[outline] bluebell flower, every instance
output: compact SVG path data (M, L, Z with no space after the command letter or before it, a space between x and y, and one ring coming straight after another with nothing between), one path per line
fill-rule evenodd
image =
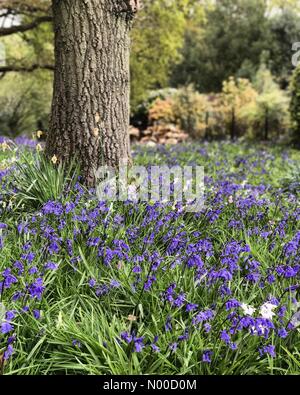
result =
M81 344L79 340L75 339L72 341L72 345L75 347L81 348Z
M39 320L41 316L40 310L36 309L33 310L33 315L36 320Z
M12 332L14 329L13 325L11 323L7 322L3 322L0 327L1 328L0 330L2 334L6 334Z
M152 285L156 280L156 277L154 276L148 276L147 280L144 285L144 287L145 291L149 291Z
M230 344L231 340L231 339L227 332L225 331L227 330L222 330L220 336L221 340L225 342L226 344Z
M51 261L50 261L46 263L44 267L47 270L54 270L58 269L58 265L55 263Z
M197 314L192 320L192 324L195 325L199 324L200 323L205 321L209 321L213 319L214 317L214 313L211 309L207 309L209 310L202 311Z
M211 363L211 358L213 354L214 353L210 350L204 350L202 357L202 361L205 363Z
M94 288L96 284L96 280L92 278L92 279L89 280L89 286L92 288Z
M160 352L160 348L155 344L153 343L150 345L153 351L156 352Z
M174 299L173 303L173 307L174 306L178 308L182 306L184 304L185 300L185 294L182 293L178 295L176 299Z
M110 289L106 284L99 286L96 290L95 292L96 296L103 296L109 293Z
M205 333L209 333L210 332L212 327L211 326L209 323L205 323L203 326Z
M172 320L171 316L168 316L166 320L165 327L165 331L168 332L168 331L172 331Z
M262 357L265 354L267 354L273 358L276 357L275 346L271 345L266 345L268 346L265 346L259 349L259 352Z
M279 337L282 338L286 338L288 335L288 333L285 328L279 328L277 332Z
M159 337L157 336L155 336L152 343L150 345L153 351L156 352L160 352L160 348L158 347L156 343L158 342Z
M188 259L187 264L187 266L190 268L195 267L199 268L203 267L204 263L203 262L200 255L193 255Z
M170 344L169 345L170 350L174 353L175 352L176 352L178 345L179 344L175 342Z
M7 289L11 288L12 285L17 283L18 281L18 280L12 273L10 268L6 268L2 273L2 274L4 278L4 288Z
M32 266L34 267L29 268L28 272L30 275L34 275L34 274L38 273L38 268L36 266Z
M113 288L117 288L120 287L121 283L120 285L120 282L114 279L113 278L110 282L110 286Z
M122 337L120 338L129 344L133 339L133 336L127 332L122 332L120 336Z
M13 347L10 343L7 347L7 348L4 353L4 356L3 357L6 362L12 355L14 351Z
M226 306L226 310L234 309L241 306L241 303L235 299L231 299L227 301L225 305Z
M34 283L33 283L28 287L28 291L30 295L31 298L36 298L39 300L41 300L43 292L45 288L43 285L43 279L41 278L37 278Z
M198 308L198 304L188 303L186 305L186 311L189 312L196 310Z
M133 272L136 273L141 273L142 272L142 268L139 266L137 265L133 267Z
M178 341L183 341L188 340L189 336L189 333L187 328L184 332L184 334L179 336L178 339Z
M140 352L143 350L145 346L144 341L144 337L135 337L133 338L134 344L134 351L139 353Z
M5 317L6 321L11 321L15 318L16 314L16 310L9 310L11 311L7 311Z

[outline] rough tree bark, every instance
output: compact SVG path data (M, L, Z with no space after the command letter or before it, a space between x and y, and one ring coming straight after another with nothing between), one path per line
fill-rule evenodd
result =
M75 157L80 161L84 178L88 185L93 185L95 181L95 171L103 164L114 167L119 166L120 161L130 161L129 133L129 64L130 42L129 34L133 17L139 6L139 0L52 0L53 15L55 36L55 65L54 90L50 123L50 128L46 143L46 154L51 157L55 155L59 161L65 162Z

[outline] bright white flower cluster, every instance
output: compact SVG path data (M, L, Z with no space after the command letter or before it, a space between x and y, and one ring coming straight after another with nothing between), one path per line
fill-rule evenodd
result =
M275 314L273 310L277 307L277 306L271 303L267 302L261 306L260 311L261 316L266 319L272 320L272 318Z
M242 311L243 309L244 314L252 316L256 310L255 308L250 305L248 305L244 303L241 304Z
M261 306L259 310L260 316L266 319L272 320L272 318L275 314L273 310L277 307L277 306L269 302L266 302ZM253 306L243 303L240 306L243 311L245 315L252 316L256 312L256 308L253 307Z

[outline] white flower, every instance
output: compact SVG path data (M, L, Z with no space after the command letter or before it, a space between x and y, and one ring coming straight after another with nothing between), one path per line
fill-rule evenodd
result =
M128 187L128 199L134 201L138 201L138 196L137 189L136 185L132 184L131 183Z
M255 335L258 335L259 331L257 329L259 329L261 334L264 335L266 331L266 328L261 324L260 323L257 327L257 328L255 326L251 326L252 333Z
M243 309L244 314L252 316L255 311L256 311L256 309L250 305L248 305L244 303L242 303L241 305L242 311Z
M300 324L300 313L299 311L297 312L293 315L291 319L291 323L295 328L299 326Z
M267 302L263 304L260 309L260 313L263 318L272 320L272 317L276 314L273 311L277 306L271 303Z

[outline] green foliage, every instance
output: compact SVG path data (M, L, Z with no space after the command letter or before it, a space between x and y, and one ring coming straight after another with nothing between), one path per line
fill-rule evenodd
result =
M3 366L5 374L26 375L89 374L93 375L132 374L180 374L233 375L262 374L275 375L300 374L299 327L288 331L287 338L279 338L277 329L287 327L299 299L299 292L286 291L286 288L297 283L297 277L285 278L276 274L276 267L297 268L296 257L288 255L289 265L285 265L284 245L292 249L291 240L298 233L295 200L282 198L279 180L293 173L296 164L300 159L299 152L275 147L212 143L204 146L197 144L158 151L143 148L136 151L136 163L178 164L195 163L205 167L208 178L207 191L208 206L204 213L193 215L169 208L115 203L106 207L86 195L78 194L72 211L68 213L58 200L63 215L21 212L11 211L4 234L4 243L0 251L0 273L9 268L19 281L3 291L0 306L0 320L7 310L16 311L28 305L29 312L17 313L13 322L15 339L13 356ZM199 268L186 266L186 259L192 254L184 250L186 244L195 249L196 244L208 240L213 244L212 255L202 251L204 270L223 270L227 260L231 263L236 257L235 253L224 259L225 246L235 240L242 246L246 242L251 251L251 260L244 253L236 260L233 280L229 280L230 295L224 294L224 279L211 283L205 275L195 282ZM225 303L231 299L253 305L258 311L262 304L276 297L280 304L275 308L276 314L271 320L277 328L253 337L254 328L240 328L232 334L228 328L236 328L244 315L241 308L226 310ZM116 256L110 265L103 264L103 253L99 254L99 247L88 243L97 237L110 252L121 241L131 246L126 261ZM35 267L43 273L43 286L45 290L41 299L31 298L25 291L22 299L13 298L16 289L30 289L39 275L28 272ZM163 300L164 292L175 282L175 292L183 294L185 305L181 307ZM145 346L139 353L131 345L119 339L124 330L143 339ZM210 327L191 324L196 315L211 308L215 313ZM155 271L156 280L148 291L142 289L153 266L152 255L163 259ZM260 281L252 282L246 278L249 262L259 264ZM257 350L266 344L274 345L277 357L261 356ZM228 331L237 348L232 350L220 337L223 330ZM91 279L97 280L97 287L109 288L108 294L96 295L96 289L88 285ZM134 258L140 258L142 254L147 256L140 264L142 271L137 275L133 272ZM213 351L211 364L202 362L202 353L206 348ZM62 245L58 252L50 255L46 248L54 241ZM20 276L14 264L18 257L26 268ZM242 181L244 186L239 190L235 189L233 201L229 203L230 186L237 187ZM8 335L1 335L0 354L6 350ZM55 271L43 269L48 259L58 265ZM185 303L197 303L196 310L187 313ZM248 210L235 203L256 202ZM210 220L208 215L217 208L219 215L215 220ZM154 352L150 345L157 335L158 352ZM276 279L275 284L267 281L271 269ZM241 222L241 228L228 226L233 220ZM32 264L25 263L30 251L34 255ZM228 319L232 312L236 312L239 322ZM111 280L117 281L121 286L110 288ZM178 342L177 350L172 352L169 345ZM173 329L166 331L167 316ZM34 318L35 309L40 311L40 319ZM27 229L22 232L16 229L17 224ZM72 244L72 253L67 250L68 242ZM151 235L153 242L145 244ZM278 318L279 309L284 312ZM184 340L178 338L188 334ZM20 164L26 157L22 156Z
M269 47L268 42L269 31L266 16L266 2L262 0L253 0L249 1L239 0L223 0L215 2L214 6L206 7L206 15L205 22L199 24L198 20L191 21L187 27L185 38L185 44L182 53L183 60L174 70L172 81L175 85L190 82L194 83L196 88L202 92L220 91L222 87L222 82L232 76L236 76L241 68L248 72L244 74L239 73L239 77L250 78L249 71L256 67L259 63L261 52Z
M254 79L254 87L258 94L255 100L243 109L242 115L248 126L252 135L256 137L262 137L267 140L270 136L278 135L276 136L282 135L288 130L289 124L289 114L288 109L289 103L289 99L285 91L283 91L275 81L271 73L263 63L257 73Z
M171 81L174 86L191 83L201 92L220 91L222 87L222 82L233 76L252 80L259 68L262 60L266 63L268 67L279 82L281 88L287 88L289 79L292 72L291 55L291 43L299 41L300 29L300 19L299 2L292 0L288 1L240 0L221 0L212 4L204 2L205 17L195 18L190 19L185 31L185 40L182 52L182 61L173 68Z
M286 88L292 71L291 59L291 42L299 41L300 29L299 3L295 0L248 0L199 1L195 0L143 0L144 8L137 15L132 33L131 84L132 124L142 128L147 127L149 110L157 96L164 100L173 93L168 94L168 85L179 89L181 97L177 96L176 102L182 104L182 109L177 107L178 116L175 122L195 136L203 136L208 124L212 135L220 135L228 132L231 117L230 112L224 113L219 94L212 94L213 100L206 103L207 108L203 110L204 103L210 96L200 98L200 93L187 94L181 87L192 84L199 93L221 92L223 85L231 76L252 81L258 93L258 97L238 112L238 128L243 135L262 136L267 128L272 136L277 132L282 135L288 129L287 112L287 97L280 88ZM11 74L4 77L0 84L0 134L16 135L25 133L29 134L38 129L47 130L52 90L52 72L39 70L33 73ZM7 63L25 66L35 63L53 64L53 31L50 23L43 23L38 28L21 34L0 38L5 47ZM36 15L43 15L50 5L50 0L29 0L25 2L15 0L9 5L17 10L27 11L21 16L24 23L29 21ZM271 81L271 85L262 91L258 89L260 84L255 82L259 78ZM153 91L164 92L162 97L153 95ZM260 64L266 65L267 72L262 71ZM36 9L42 10L33 15L31 10ZM161 119L168 116L160 114ZM266 128L266 117L269 121ZM248 125L245 131L244 122Z
M52 94L53 74L51 71L41 70L37 70L29 73L8 73L1 79L0 88L0 134L15 136L21 134L31 135L35 131L39 129L47 129ZM45 63L49 64L53 63L53 46L52 41L53 35L50 25L44 24L37 29L21 36L15 35L2 38L1 42L5 49L6 64L10 64L21 65L25 67L35 64L39 64Z
M150 91L145 98L136 108L132 117L131 121L134 126L145 128L147 127L149 118L149 112L151 108L158 99L163 101L174 95L177 90L173 88L165 88L161 89Z
M40 64L54 64L54 37L53 28L52 24L48 23L43 23L36 28L22 34L22 38L25 46L26 46L31 50L30 59L27 59L28 62ZM26 19L22 22L25 23Z
M281 87L286 88L288 87L290 77L293 71L293 66L291 60L291 47L292 43L298 42L300 35L300 22L299 1L298 4L298 13L296 8L296 4L290 4L289 6L287 2L283 2L286 4L282 4L282 11L271 16L269 22L271 37L269 45L269 53L268 66L279 82Z
M24 76L17 73L13 73L7 74L1 82L0 87L0 134L5 135L16 136L20 134L30 134L39 129L47 129L52 90L52 78L50 73L46 71L36 71L32 74Z
M230 134L232 138L244 136L264 139L275 138L286 136L289 128L289 98L285 91L281 89L268 69L262 64L255 76L253 83L247 79L231 77L223 83L221 94L208 95L197 92L192 84L178 89L167 89L153 92L140 108L140 114L151 123L156 122L162 124L175 123L193 138L206 138L224 137Z
M291 83L291 95L292 95L290 108L292 124L294 130L295 138L296 143L299 144L300 136L300 66L299 66L295 69Z
M194 89L193 85L189 85L178 89L167 89L155 91L150 94L148 99L144 103L143 107L144 113L147 117L150 124L155 123L166 124L170 123L177 124L178 127L188 133L193 138L205 137L204 136L206 129L206 118L209 105L206 96L201 94Z
M204 137L206 129L206 116L208 109L208 105L207 98L203 95L202 95L194 89L193 85L189 85L179 89L177 93L174 96L174 102L173 109L177 123L181 129L188 133L191 137L195 138Z
M17 189L12 198L14 202L16 210L21 209L33 210L41 207L45 202L59 199L63 199L64 194L71 190L74 186L78 179L79 173L79 169L74 160L69 166L60 164L56 166L47 158L43 154L37 154L28 156L23 154L20 159L22 161L16 161L16 170L13 176L13 182L16 186Z
M228 133L234 139L239 136L245 135L246 129L246 125L243 119L243 112L245 108L255 101L257 94L250 81L246 79L230 77L229 79L223 82L223 88L220 97L219 106L216 110L224 120L224 124Z
M132 34L131 78L132 76L131 93L131 97L132 105L134 109L145 99L149 90L167 87L168 86L170 70L173 65L180 60L179 51L183 43L183 35L186 22L185 16L187 0L146 0L144 3L144 8L137 17Z

